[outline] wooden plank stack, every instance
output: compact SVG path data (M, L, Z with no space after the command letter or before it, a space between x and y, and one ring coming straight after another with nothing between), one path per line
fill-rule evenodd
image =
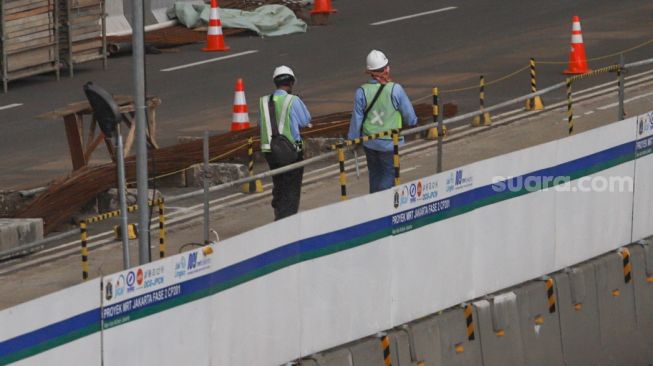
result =
M57 12L55 5L55 0L0 0L0 64L4 91L6 94L9 81L46 72L55 72L58 80L59 77L59 56L58 41Z
M105 0L57 0L60 26L59 34L60 48L60 58L67 65L70 77L73 76L75 64L101 59L103 60L103 66L106 70L107 64L106 27Z

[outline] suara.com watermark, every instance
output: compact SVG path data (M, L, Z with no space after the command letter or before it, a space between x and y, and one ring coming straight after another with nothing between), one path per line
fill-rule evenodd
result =
M532 192L551 189L561 192L633 192L634 182L633 177L627 176L585 176L574 180L569 176L527 176L509 177L495 176L492 180L492 189L496 192Z

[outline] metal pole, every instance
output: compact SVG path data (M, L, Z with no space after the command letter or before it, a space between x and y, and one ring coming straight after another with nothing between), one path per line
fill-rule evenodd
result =
M344 150L342 147L338 149L339 171L339 178L341 189L341 201L347 200L347 195L346 184L347 178L345 170L345 161Z
M133 38L132 42L133 46L133 80L136 123L136 167L138 196L137 201L139 209L139 264L144 264L150 262L149 253L149 235L148 174L146 135L145 90L144 37L144 7L143 0L137 0L133 2Z
M393 151L393 155L394 175L394 186L399 186L401 181L400 178L400 166L399 143L399 130L392 130Z
M436 87L432 89L433 95L433 122L438 124L437 127L438 135L437 139L438 143L437 148L437 161L436 172L442 172L443 158L442 154L443 152L443 136L444 132L443 127L443 112L441 108L441 102L439 96L439 89Z
M572 85L572 81L571 77L566 79L567 89L567 107L568 129L568 134L570 135L572 134L574 129L573 118L573 108Z
M128 215L125 188L124 155L122 136L121 135L119 125L116 134L117 156L118 186L120 207L121 219L121 235L123 254L123 268L126 269L130 268L130 255L129 250L128 227Z
M625 72L624 65L624 54L620 54L619 68L617 72L618 76L618 96L619 100L618 115L618 120L623 120L625 117L624 101L625 95L625 89L624 85L625 83L624 76Z
M203 209L204 207L204 243L207 244L209 243L209 222L210 218L209 207L209 183L208 179L209 171L209 135L208 131L204 131L203 148L203 156L204 160L203 171L203 178L204 200Z

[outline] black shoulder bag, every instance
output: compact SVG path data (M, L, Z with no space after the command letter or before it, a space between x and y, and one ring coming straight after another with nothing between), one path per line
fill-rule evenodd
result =
M271 132L270 149L273 160L280 166L288 165L297 161L299 157L298 151L294 143L289 140L285 135L279 133L279 130L276 118L275 104L273 100L273 95L271 95L268 102Z

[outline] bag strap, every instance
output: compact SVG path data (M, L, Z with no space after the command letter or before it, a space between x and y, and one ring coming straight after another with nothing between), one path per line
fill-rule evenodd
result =
M271 134L273 137L279 135L278 126L276 119L275 102L274 104L273 95L275 94L271 94L268 101L269 118L271 130Z
M378 90L373 98L371 103L368 106L364 113L363 118L361 122L360 132L360 136L364 135L363 134L363 125L370 111L379 97L386 84L381 84L380 88Z

